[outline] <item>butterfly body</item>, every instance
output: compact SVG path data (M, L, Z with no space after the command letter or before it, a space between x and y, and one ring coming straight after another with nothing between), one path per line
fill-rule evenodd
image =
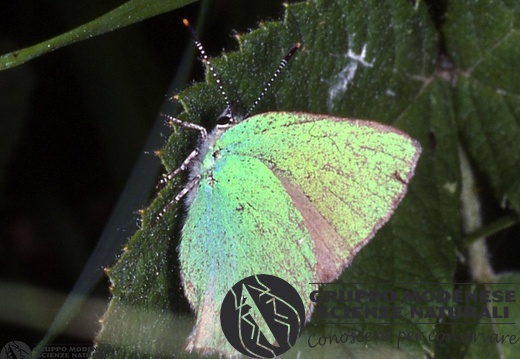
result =
M335 280L356 254L388 219L404 195L420 152L418 143L399 130L373 122L302 113L272 112L254 116L224 128L217 127L201 145L198 159L190 167L190 179L199 178L198 183L187 195L188 209L179 247L181 270L185 293L196 314L197 323L188 341L187 349L203 352L218 350L222 353L234 352L220 330L219 321L220 306L227 291L239 280L255 274L272 274L290 282L300 294L306 304L307 320L312 312L313 304L308 298L308 293L317 288L309 284Z

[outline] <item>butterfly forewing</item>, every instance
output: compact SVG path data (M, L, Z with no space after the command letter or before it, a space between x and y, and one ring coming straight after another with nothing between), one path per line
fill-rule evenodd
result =
M259 159L275 174L292 199L295 206L302 214L306 225L320 253L316 253L320 266L316 281L329 281L335 279L348 264L353 256L389 218L406 192L408 182L412 176L421 150L417 142L397 129L374 122L300 113L276 112L261 114L250 118L227 131L216 144L216 150L224 157L230 155L248 156Z

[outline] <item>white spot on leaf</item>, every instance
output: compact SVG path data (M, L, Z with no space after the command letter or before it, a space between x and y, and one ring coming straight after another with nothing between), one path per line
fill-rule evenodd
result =
M350 47L345 57L351 60L339 73L334 80L332 85L329 90L328 103L328 107L330 111L334 107L334 103L337 97L343 94L347 91L349 85L355 77L357 71L360 64L365 67L373 67L374 60L371 62L365 61L367 45L365 42L362 49L361 54L356 54Z

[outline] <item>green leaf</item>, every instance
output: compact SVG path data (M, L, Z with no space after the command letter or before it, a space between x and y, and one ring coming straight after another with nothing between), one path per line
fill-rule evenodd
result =
M509 300L504 296L504 300L497 302L481 303L481 308L488 307L490 311L496 310L499 315L507 313L507 317L501 318L484 318L479 322L466 325L447 325L446 331L438 331L438 354L442 357L448 357L458 353L457 357L462 357L474 359L483 358L517 358L520 354L519 348L520 338L519 332L520 326L520 312L517 298L520 288L520 276L516 274L505 274L493 283L483 284L466 289L476 291L497 291L501 293L512 292L514 297L513 301ZM448 340L449 336L460 339L452 341Z
M460 200L461 181L458 148L461 139L479 170L488 178L490 187L483 190L494 194L498 204L505 196L516 212L520 212L520 186L517 168L520 161L519 61L520 39L516 30L519 14L514 1L450 1L446 21L439 34L425 3L331 0L311 0L287 6L284 21L263 23L259 29L238 37L240 51L211 60L238 112L245 112L255 99L287 49L296 42L303 44L301 50L290 63L256 111L299 111L373 120L396 126L420 141L423 153L405 198L390 221L358 255L336 284L324 287L348 290L387 290L399 293L395 306L411 307L400 295L407 290L453 290L457 254L463 252ZM181 189L185 178L176 177L167 187L160 191L150 207L144 210L142 228L129 242L122 257L109 273L113 286L113 298L104 320L95 357L138 357L183 355L182 343L193 324L177 309L184 306L178 276L176 241L182 221L182 206L172 206L157 225L151 226L151 221ZM430 339L431 332L445 328L441 321L406 317L402 319L357 320L345 325L322 325L311 320L296 349L287 353L287 357L360 354L389 353L405 357L437 357L439 352L455 358L473 351L464 345L440 346ZM225 106L212 75L207 74L205 83L197 84L177 95L185 110L179 117L187 121L212 125ZM309 333L325 334L386 331L391 340L310 349L306 341ZM195 134L183 129L175 129L168 144L160 153L167 171L177 168L191 150ZM447 57L453 59L455 69L438 59L441 37L445 39ZM424 307L448 305L439 300L416 304ZM369 305L385 306L380 300Z
M0 70L8 69L22 64L34 58L76 42L88 39L101 34L112 31L157 15L179 8L197 0L132 0L88 23L41 43L0 56Z
M458 69L455 89L453 94L457 125L460 131L463 142L479 169L487 176L497 200L507 199L517 213L520 213L520 177L517 170L520 162L520 76L518 69L518 59L520 55L519 4L513 1L455 1L450 3L445 29L447 49Z

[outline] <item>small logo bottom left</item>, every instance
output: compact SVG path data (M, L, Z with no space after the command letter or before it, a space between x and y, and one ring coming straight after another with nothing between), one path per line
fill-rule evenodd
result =
M11 341L3 346L0 352L0 359L31 359L31 350L29 346L23 342L19 341Z

